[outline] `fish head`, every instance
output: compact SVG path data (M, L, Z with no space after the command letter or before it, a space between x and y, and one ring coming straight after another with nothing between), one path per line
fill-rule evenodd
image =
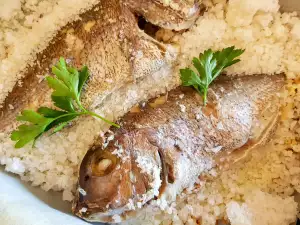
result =
M152 186L153 180L152 174L149 175L142 170L137 160L139 156L138 149L144 149L144 146L153 151L148 151L148 156L153 164L153 168L158 168L158 178L160 181L160 171L161 165L158 153L156 148L150 144L148 140L140 140L146 137L137 133L129 135L125 134L118 135L104 148L101 146L95 146L91 148L85 156L81 164L79 171L79 178L76 198L73 204L73 212L78 216L89 221L114 222L117 215L122 221L136 215L138 207L139 209L150 200L154 198L154 191ZM156 188L157 190L161 184L159 182Z
M166 29L179 31L180 30L187 29L192 26L195 21L198 17L200 13L201 7L201 0L140 0L126 0L125 4L133 10L136 14L141 15L148 21L153 24Z

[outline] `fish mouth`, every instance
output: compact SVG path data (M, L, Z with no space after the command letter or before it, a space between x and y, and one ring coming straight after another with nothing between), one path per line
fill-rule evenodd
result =
M119 135L104 148L101 145L92 147L85 156L81 164L79 171L79 177L78 186L72 209L74 214L88 221L97 222L114 223L116 216L122 221L136 216L140 209L151 200L158 197L165 187L165 169L164 158L161 151L153 145L153 151L150 156L154 158L155 166L160 170L159 177L160 181L159 186L152 187L153 177L142 170L137 162L136 148L135 143L138 131L134 134L124 135ZM154 189L158 189L158 194L156 194Z

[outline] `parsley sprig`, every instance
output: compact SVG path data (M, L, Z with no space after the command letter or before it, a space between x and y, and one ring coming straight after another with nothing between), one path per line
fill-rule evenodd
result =
M241 49L237 49L233 46L223 49L222 51L218 51L214 52L210 49L207 50L200 54L198 58L194 57L192 61L194 66L199 74L196 74L192 69L188 68L182 69L180 70L182 85L185 86L193 86L203 97L204 106L207 102L207 94L209 85L219 76L224 69L240 61L240 59L235 59L246 51Z
M46 107L40 107L36 112L32 110L25 110L17 117L17 121L25 122L25 124L20 125L17 130L13 131L11 135L11 140L16 141L15 148L21 148L33 140L33 146L37 138L52 128L53 133L60 131L74 119L79 116L88 115L99 118L107 123L116 127L120 126L83 107L80 100L83 87L89 77L88 67L84 66L79 72L76 68L68 66L64 58L61 57L57 65L52 67L52 73L56 76L48 76L46 77L49 87L53 89L51 97L54 104L59 110L53 109Z

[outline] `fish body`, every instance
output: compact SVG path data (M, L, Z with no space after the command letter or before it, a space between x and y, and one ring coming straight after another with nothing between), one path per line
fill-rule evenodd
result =
M92 146L80 165L78 189L85 192L78 192L72 208L75 214L89 221L114 222L113 218L116 214L125 220L131 216L140 208L153 199L161 198L171 202L175 200L177 194L194 184L202 174L216 167L227 167L226 163L232 160L230 156L236 151L246 152L254 146L262 145L269 140L277 123L280 107L278 94L284 84L283 76L279 75L270 76L260 75L232 79L223 77L210 87L208 98L209 103L205 108L201 97L194 89L179 87L169 92L166 101L158 104L148 104L141 108L125 115L119 122L123 128L114 131L103 144ZM232 161L237 161L235 157Z
M9 131L15 127L15 118L23 109L36 109L42 105L51 106L51 91L46 82L43 78L51 73L50 69L58 60L61 57L68 59L72 65L79 68L84 65L88 66L92 78L88 81L82 101L85 106L92 110L100 104L110 94L129 83L133 83L138 79L150 75L163 68L172 64L176 58L176 54L171 46L165 45L156 41L139 28L136 16L140 10L149 12L150 14L145 15L145 20L154 21L161 25L166 24L176 26L177 23L181 23L187 20L191 21L190 17L183 17L179 10L172 11L169 6L165 6L154 1L147 1L147 11L144 7L143 1L135 1L135 7L129 7L131 1L109 0L111 1L102 0L92 9L82 14L79 20L63 28L56 36L45 50L37 55L37 60L23 72L23 79L14 88L8 96L0 109L0 132ZM159 9L160 11L167 10L174 20L170 21L166 20L165 14L159 14L153 10ZM199 13L199 7L194 4L190 7L194 8L192 15L196 17Z

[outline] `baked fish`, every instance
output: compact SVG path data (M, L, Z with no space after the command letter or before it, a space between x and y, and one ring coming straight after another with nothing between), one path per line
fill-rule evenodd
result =
M278 94L284 85L284 76L280 75L269 76L264 75L236 78L220 77L209 90L208 99L209 104L205 108L201 97L194 89L179 87L169 92L166 97L161 97L152 103L144 104L125 115L118 123L122 125L121 129L113 130L107 134L103 141L96 144L87 152L80 166L78 188L73 207L74 214L89 221L96 221L112 223L130 218L141 208L150 201L158 198L171 202L175 200L177 194L194 185L202 174L214 168L225 167L245 156L245 152L259 145L265 144L271 136L277 124L280 108L279 102L280 98Z
M139 0L132 1L128 0L109 0L111 1L101 0L94 8L82 14L77 22L68 25L61 30L50 44L47 49L37 55L37 59L35 63L27 68L23 75L23 79L14 88L8 96L0 109L0 132L11 130L15 124L17 115L24 109L36 109L42 105L51 105L51 91L43 77L49 73L49 69L58 61L59 57L63 57L70 60L72 65L78 68L83 65L87 65L91 74L91 78L88 83L85 93L83 97L83 102L88 108L93 109L102 102L104 98L126 84L134 82L138 78L144 77L172 64L176 57L176 53L172 47L159 42L147 35L144 31L139 28L138 23L137 16L143 15L147 21L152 21L159 26L177 29L184 29L191 25L199 14L199 3L186 4L182 11L180 8L174 9L162 2L153 0L149 1Z

